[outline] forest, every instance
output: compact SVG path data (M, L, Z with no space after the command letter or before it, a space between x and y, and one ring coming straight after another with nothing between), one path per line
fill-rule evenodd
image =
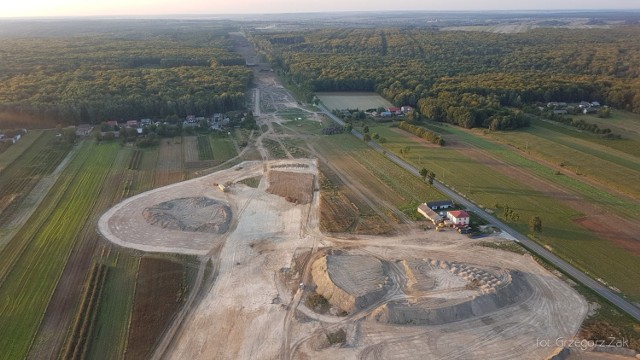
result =
M36 117L63 124L94 123L112 119L122 120L146 117L163 118L176 115L181 117L191 114L200 116L240 109L245 106L245 93L252 80L252 73L244 65L244 60L233 51L233 44L228 38L229 29L224 28L212 30L195 27L187 29L164 27L157 23L155 27L142 27L119 31L117 27L89 36L71 32L47 36L29 36L5 35L0 37L0 112L7 117Z
M552 101L576 102L583 101L599 101L612 107L640 113L640 26L620 26L607 29L565 29L541 28L522 33L507 34L461 31L442 31L431 29L327 29L286 33L279 32L253 31L252 42L281 70L287 79L309 93L316 91L375 91L396 105L411 105L430 118L463 126L508 129L527 126L528 120L522 113L511 109Z

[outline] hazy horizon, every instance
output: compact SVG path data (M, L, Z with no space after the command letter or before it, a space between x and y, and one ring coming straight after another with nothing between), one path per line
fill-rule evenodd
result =
M336 0L327 0L323 2L302 2L290 0L275 0L267 3L259 0L239 0L232 3L219 1L187 0L183 1L171 0L140 0L133 3L128 0L97 1L89 4L78 0L60 0L56 1L36 0L27 0L5 5L0 18L84 17L144 16L207 15L309 13L335 12L376 11L561 11L638 10L640 6L635 1L625 0L613 0L607 3L604 9L602 1L588 0L581 1L573 0L558 0L528 1L516 3L503 0L488 0L480 4L470 0L453 0L445 3L432 1L422 2L415 0L399 0L392 3L379 0L358 0L347 2Z

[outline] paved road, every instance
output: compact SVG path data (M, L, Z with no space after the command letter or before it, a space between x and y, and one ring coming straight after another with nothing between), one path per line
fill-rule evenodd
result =
M598 294L638 321L640 321L640 309L618 295L608 288L599 283L583 272L579 270L546 249L477 206L462 196L438 181L434 181L434 187L442 193L448 196L455 202L464 206L489 222L496 225L519 241L525 247L540 257L552 264L563 272ZM420 177L419 171L414 167L394 154L387 151L377 143L371 141L367 143L375 150L383 154L392 161L414 175ZM322 105L318 107L328 116L343 127L346 123L334 115ZM352 134L358 138L363 140L363 135L356 130L352 130Z

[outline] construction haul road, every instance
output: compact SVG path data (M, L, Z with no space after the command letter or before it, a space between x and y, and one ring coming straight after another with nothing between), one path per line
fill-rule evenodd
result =
M476 213L485 220L496 225L519 241L522 245L540 257L547 261L566 274L598 294L605 299L638 321L640 321L640 309L628 301L624 299L583 272L579 270L541 246L482 209L467 199L445 185L434 179L434 187L439 191L448 196L457 203ZM414 167L394 154L387 151L381 146L372 141L366 143L378 152L386 156L387 158L417 177L421 177L418 170ZM330 112L324 105L320 104L319 109L337 123L343 126L347 124ZM365 137L356 130L352 130L353 135L361 140Z

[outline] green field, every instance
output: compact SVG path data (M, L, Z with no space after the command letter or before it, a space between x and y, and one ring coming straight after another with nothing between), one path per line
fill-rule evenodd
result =
M569 143L581 140L566 135L550 133L545 131L543 135L534 136L538 131L537 125L524 131L491 133L486 137L480 132L476 131L472 132L453 127L440 128L439 132L445 132L468 144L489 152L511 166L528 171L542 178L562 185L583 197L591 200L597 204L610 207L632 218L640 217L640 203L631 200L606 191L573 177L557 175L557 171L525 156L509 147L490 141L496 139L513 147L517 147L524 143L527 144L526 152L527 156L537 154L544 159L550 161L550 157L559 152L567 150L560 143ZM638 161L638 166L629 165L628 167L619 166L615 161L622 161L620 157L612 156L612 161L605 160L610 153L606 152L600 155L599 159L592 159L592 163L584 163L585 169L590 168L589 173L593 173L592 168L599 166L603 169L602 174L598 174L606 184L615 184L614 188L620 190L625 184L632 188L633 178L640 175L640 161L631 158L632 162ZM597 153L603 146L582 141L580 146L586 154L572 153L573 157L589 156L590 152ZM547 158L541 154L551 154ZM435 130L439 126L431 125ZM615 149L610 152L617 153ZM610 172L618 175L613 176Z
M4 321L0 322L0 347L7 358L24 358L27 353L67 259L88 216L95 203L96 198L110 168L119 145L115 144L95 145L91 143L83 143L83 150L70 166L75 172L67 187L65 180L60 181L64 194L54 205L52 212L39 212L40 217L32 218L1 254L4 260L11 259L7 255L19 248L15 256L12 266L2 273L2 282L0 286L0 298L2 302L0 313ZM53 191L52 196L57 197L57 192Z
M564 168L574 173L587 177L636 197L640 199L640 190L636 179L640 178L640 142L631 140L603 140L591 134L581 133L552 124L541 121L537 121L528 129L515 132L507 132L489 133L489 138L514 147L526 152L533 157L537 157ZM460 130L456 134L461 134Z
M211 145L213 152L213 158L218 161L223 162L229 160L234 157L238 154L232 139L233 138L221 136L213 135L210 137Z
M16 212L24 199L42 178L52 173L68 153L71 148L70 144L59 141L54 132L42 133L24 144L30 144L28 149L19 148L19 153L12 153L3 159L7 165L0 173L0 227L4 227L11 223Z
M198 135L197 138L198 156L199 160L213 160L214 156L209 139L209 136L205 135Z
M550 246L554 252L593 276L601 278L636 299L640 298L640 288L636 287L640 279L640 263L637 256L632 255L626 250L598 237L573 222L574 219L581 217L581 213L558 203L556 199L524 185L513 179L503 176L497 176L495 171L487 166L470 159L460 152L447 146L440 148L426 147L399 132L393 131L385 126L370 127L372 132L377 132L389 141L382 145L418 168L425 167L436 172L438 179L465 195L476 203L495 210L498 217L503 217L500 211L506 205L514 209L520 216L519 221L509 221L519 232L528 233L527 221L534 216L542 216L544 232L537 238L540 243ZM502 152L502 148L470 135L461 135L459 140L471 141L484 147L492 147L497 154L517 166L531 167L526 171L541 172L547 171L533 162L516 156L511 152ZM572 180L561 177L571 185L578 186L586 192L591 190L587 185L574 184ZM460 129L448 128L450 133L459 136ZM409 153L401 156L400 149L410 147ZM599 192L600 196L610 198L610 194Z
M122 358L126 347L126 341L128 334L137 274L140 258L127 250L115 250L108 259L103 262L109 267L98 309L94 332L95 336L91 339L88 349L87 358L94 359L115 359Z
M10 164L21 156L38 138L44 134L44 130L31 130L26 134L22 136L21 140L16 143L12 145L5 151L0 153L0 173Z
M345 161L349 158L362 165L365 171L361 172L362 176L358 176L359 180L364 186L382 197L387 199L399 209L415 205L417 207L418 203L438 199L442 199L442 195L426 183L421 181L367 146L364 142L358 140L350 134L337 134L339 135L323 136L318 143L320 152L328 157L330 161L339 161L343 156ZM349 167L354 173L359 170L354 167Z
M355 109L363 110L382 107L387 108L392 106L392 104L377 93L359 92L319 92L315 94L325 106L330 110Z
M596 115L585 115L575 118L583 119L588 122L597 124L601 128L610 128L614 134L619 134L626 138L638 141L640 141L640 115L625 111L612 109L610 118L600 118Z

